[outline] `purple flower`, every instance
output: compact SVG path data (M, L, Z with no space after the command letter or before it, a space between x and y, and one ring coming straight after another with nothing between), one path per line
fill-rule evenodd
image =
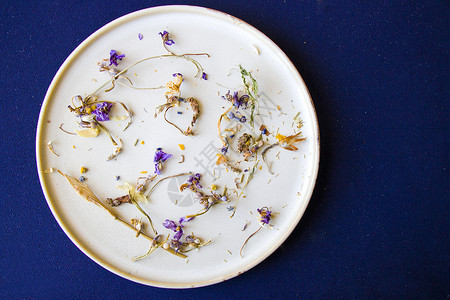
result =
M168 229L173 230L175 233L173 240L179 241L183 234L183 232L182 228L185 226L182 224L190 221L194 218L193 217L189 218L181 217L178 223L168 219L167 218L163 224L164 227Z
M202 74L202 79L207 80L207 75L204 71Z
M143 38L143 36L140 32L138 35L139 40L142 40Z
M99 104L98 104L96 108L92 113L97 116L97 121L108 121L109 119L109 114L110 110L113 105L113 104L108 102L104 102Z
M197 173L196 174L189 176L188 180L187 181L188 183L192 185L193 184L198 188L202 188L202 185L201 187L199 180L200 182L201 174Z
M162 38L164 43L169 46L175 44L175 42L171 39L169 39L169 33L166 31L162 31L164 32L159 32L159 34L160 34Z
M116 66L118 66L118 64L117 60L122 60L123 57L125 57L125 54L118 55L116 50L111 50L110 53L110 61L109 65L111 66L113 63Z
M232 104L238 109L242 106L248 107L247 106L249 100L249 96L247 95L243 95L240 97L238 96L238 92L234 92L232 96L229 90L226 95L221 97L223 99L233 103Z
M243 105L247 106L247 103L249 99L249 96L247 95L242 95L242 96L238 98L236 94L235 96L235 100L236 98L234 105L235 107L239 108L241 106L245 106Z
M162 174L161 173L160 171L162 167L162 163L172 156L171 154L168 154L164 152L159 148L158 149L155 153L154 159L155 167L155 173L158 175Z
M266 208L260 208L262 209L257 209L257 210L260 215L260 222L265 224L269 224L271 217L271 215L272 211L271 211Z
M227 113L227 117L230 119L235 119L242 123L245 123L246 122L246 118L245 116L237 117L234 113L230 111L230 112Z

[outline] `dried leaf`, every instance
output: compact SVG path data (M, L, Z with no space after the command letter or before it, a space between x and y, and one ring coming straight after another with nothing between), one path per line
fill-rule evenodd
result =
M58 170L58 172L66 178L74 189L81 197L89 202L93 203L98 206L105 209L109 212L111 213L107 207L101 202L89 188L87 184L84 182L82 182L75 178L71 176L65 174Z

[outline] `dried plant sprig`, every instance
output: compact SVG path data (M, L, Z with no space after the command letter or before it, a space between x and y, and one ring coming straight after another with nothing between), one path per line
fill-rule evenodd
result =
M141 260L147 257L152 253L158 248L162 246L168 239L170 235L167 236L165 240L159 243L157 242L161 235L157 235L151 242L148 252L142 255L135 257L132 258L133 262L140 260Z
M212 240L204 241L200 238L194 235L194 233L190 233L192 234L185 237L186 242L185 242L180 250L182 253L186 253L195 249L198 249L207 245L212 242L210 241Z
M94 120L94 123L100 128L102 132L106 133L107 135L110 139L114 146L118 146L117 142L116 142L112 136L106 128L106 127L99 123L98 121Z
M165 177L157 181L147 193L146 191L145 197L147 197L151 194L158 184L165 180L172 178L178 177L181 176L191 175L193 173L191 172L184 172L186 173L182 173L170 176Z
M226 147L228 146L228 142L223 138L221 128L221 124L223 117L224 117L230 112L233 107L233 105L232 105L222 114L220 116L218 120L218 125L217 123L218 131L218 135L224 147Z
M90 202L107 211L113 218L129 228L137 232L137 229L132 225L122 219L115 213L100 201L90 189L86 183L80 181L75 178L65 174L59 170L53 168L49 168L49 173L56 171L66 178L75 191L84 199L89 202ZM187 256L181 253L177 253L172 249L163 249L170 253L177 256L181 258L186 258ZM140 235L149 240L153 242L154 238L143 232L140 232Z
M55 151L53 147L52 141L50 139L47 144L48 149L55 155L58 157L60 156L55 152Z
M108 161L113 159L114 158L119 154L122 152L122 146L123 144L121 139L119 137L119 143L116 147L113 153L113 154L110 155L107 159Z
M173 102L172 97L169 104L169 102L164 105L165 106L164 115L164 120L169 124L173 126L177 129L184 135L188 136L191 135L195 135L194 131L192 129L194 126L200 114L199 104L197 100L192 97L188 97L190 98L179 100L182 98L178 98L177 101L181 101L183 102L190 103L193 114L190 127L189 125L186 130L183 130L177 126L177 125L172 122L168 120L166 115L169 109L170 109L176 105Z
M146 217L149 222L150 226L151 227L154 234L156 235L158 234L149 215L146 213L138 203L137 201L132 198L134 197L130 197L132 204Z
M294 145L307 139L305 137L301 137L301 132L296 133L296 134L285 137L284 137L275 143L272 144L267 147L262 151L261 155L264 161L265 161L265 157L269 150L277 146L280 146L285 149L291 151L295 151L299 149Z
M266 227L268 224L270 227L269 223L272 217L272 211L268 210L270 209L266 207L262 207L261 209L257 209L257 211L259 214L259 223L260 227L246 239L240 250L240 254L241 258L243 258L242 251L249 240L252 237L262 229L260 228Z
M202 76L204 72L204 70L200 63L188 56L205 56L210 57L209 53L194 53L176 54L169 51L169 54L153 56L142 59L134 63L120 71L116 71L109 74L114 75L110 79L103 84L92 93L91 92L90 96L95 96L99 92L106 86L111 83L119 79L121 75L125 73L131 68L146 61L163 58L181 58L193 63L197 70L195 77L198 78ZM162 87L155 87L153 88L134 88L137 89L158 89Z
M63 129L62 127L64 124L65 123L61 123L59 127L59 129L67 134L74 135L76 135L76 133L69 132Z
M128 118L128 122L124 129L122 130L124 131L131 125L133 118L133 112L130 110L128 108L123 102L116 102L118 103L123 107L127 114Z
M243 194L245 190L245 189L253 177L256 170L257 164L258 166L259 161L256 156L255 161L249 174L247 177L246 181L236 201L235 208L233 211L232 215L229 217L231 218L234 216L237 210L237 207L239 200ZM257 155L257 152L254 154Z
M188 215L184 218L193 218L204 214L209 211L211 207L219 203L229 203L226 186L222 194L215 193L214 191L211 191L211 194L206 194L202 191L202 187L200 183L201 176L200 172L192 175L188 178L187 182L180 186L180 191L184 191L185 189L189 189L199 200L199 204L203 206L201 210L195 214Z
M211 56L207 53L187 53L180 55L175 54L172 50L167 47L176 43L173 40L169 38L169 32L165 31L159 33L159 36L160 34L162 40L162 44L166 51L172 55L177 57L181 57L191 62L195 65L197 69L197 74L194 76L197 78L201 78L205 79L204 77L205 75L204 70L200 63L197 61L189 57L189 56L200 55L205 55L209 58Z
M259 105L257 100L258 94L258 85L257 81L253 78L252 74L245 69L240 65L239 66L241 75L246 92L250 97L250 101L249 101L251 109L250 120L250 124L253 129L254 125L254 112L257 105Z

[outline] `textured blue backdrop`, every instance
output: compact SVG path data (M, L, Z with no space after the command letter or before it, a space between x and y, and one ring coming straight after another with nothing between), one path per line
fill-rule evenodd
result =
M0 291L2 298L62 298L139 297L188 298L201 297L224 298L294 298L448 298L450 294L449 226L449 96L450 5L448 1L222 1L109 1L1 1L0 8L1 81L0 126L1 164L3 175L1 182ZM63 233L48 208L38 180L35 159L35 134L39 111L48 86L59 67L75 47L100 27L122 15L144 8L167 4L188 4L210 7L234 15L257 27L281 47L297 67L309 88L317 109L322 141L320 172L315 191L305 215L289 239L271 256L255 268L227 282L192 290L171 290L148 287L125 280L100 267L83 254Z

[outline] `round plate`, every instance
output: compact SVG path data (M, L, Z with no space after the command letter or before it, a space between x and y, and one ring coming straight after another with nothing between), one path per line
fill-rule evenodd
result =
M45 197L58 223L73 242L94 261L119 276L148 285L172 288L198 287L213 284L236 276L256 265L276 250L295 228L306 208L314 187L319 163L319 135L316 114L308 91L298 72L283 52L266 36L251 26L232 16L209 9L187 6L165 6L142 10L122 17L106 25L81 43L65 61L50 85L40 113L36 142L38 172ZM185 235L192 233L212 243L188 254L184 260L159 248L144 260L132 261L133 257L146 253L150 245L147 239L136 236L134 231L116 220L104 210L86 201L77 194L65 178L57 173L44 173L47 168L55 168L78 179L81 167L89 169L83 174L89 187L101 201L124 195L116 186L128 182L135 185L139 177L152 175L154 171L153 155L158 147L174 155L165 162L162 174L151 183L150 187L160 178L185 172L202 173L203 192L210 193L210 185L215 184L219 193L227 186L230 202L213 206L207 213L185 224ZM118 84L109 92L102 91L112 86L107 84L98 94L100 100L123 102L134 114L132 125L124 131L127 121L119 118L102 123L116 140L122 139L124 151L110 161L106 160L115 149L107 135L103 133L93 139L64 133L79 130L78 120L68 108L74 95L89 95L110 78L108 72L100 72L96 62L108 57L111 49L126 55L117 68L121 70L146 57L166 55L159 32L168 31L175 44L167 47L176 53L209 53L190 56L204 68L208 80L195 78L197 70L193 63L183 58L165 57L145 61L129 69L125 74L135 87L159 87L174 79L173 73L182 73L184 80L181 86L181 97L195 97L200 103L200 116L194 127L195 136L184 136L174 127L165 122L162 114L155 118L155 108L166 102L164 88L151 90L132 89ZM258 84L258 106L254 129L257 134L262 123L271 134L263 137L267 145L276 142L277 133L287 136L298 132L294 118L299 116L303 122L302 133L306 140L297 144L298 151L289 151L278 146L267 152L267 164L258 156L254 175L236 206L236 202L255 161L254 157L247 163L236 153L229 153L245 175L239 190L235 183L236 174L215 162L221 147L217 126L219 116L230 107L230 103L221 98L228 90L244 92L239 65L251 72ZM151 217L159 234L174 236L174 232L161 226L166 219L175 220L202 210L198 200L188 191L180 192L179 187L188 178L183 176L161 181L142 207ZM167 119L184 129L193 115L188 105L183 104L167 113ZM111 209L127 223L133 218L147 222L133 205L125 204ZM270 224L254 235L239 253L247 238L260 227L257 208L267 207L274 212ZM222 130L233 128L239 122L223 119ZM253 130L246 121L237 135ZM111 113L117 116L126 115L116 104ZM48 149L50 140L56 155ZM233 206L237 210L231 218ZM239 111L248 115L248 109ZM121 82L130 83L122 77ZM143 231L150 233L148 226Z

